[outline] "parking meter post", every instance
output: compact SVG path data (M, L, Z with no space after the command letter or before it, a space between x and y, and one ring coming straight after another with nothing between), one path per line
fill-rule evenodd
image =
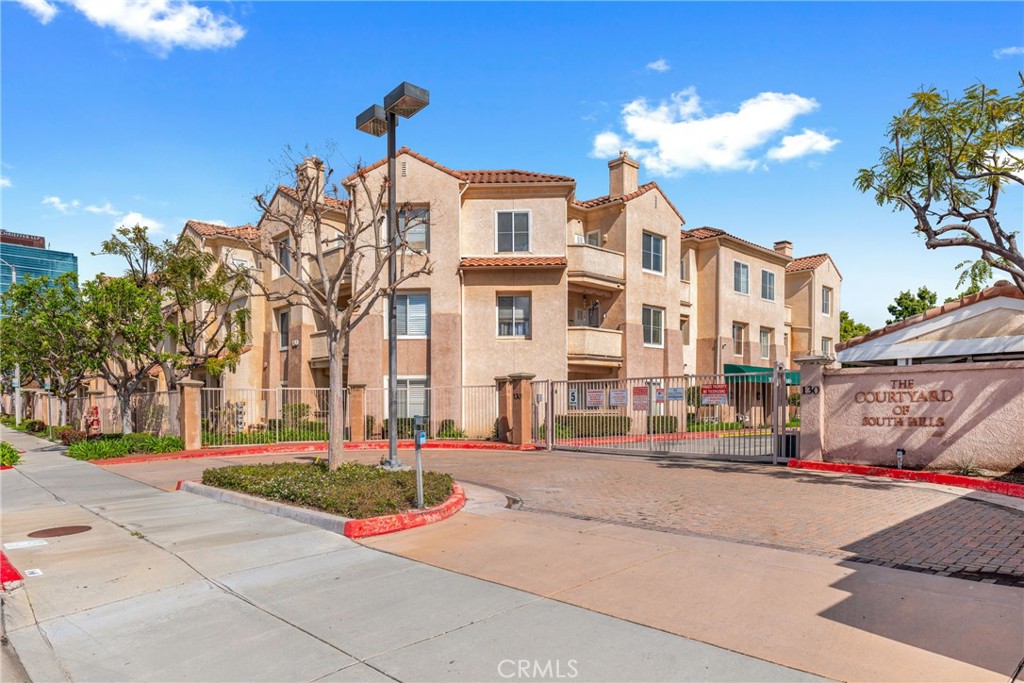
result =
M425 432L423 428L424 421L422 416L414 416L415 440L415 462L416 476L417 498L417 509L424 509L422 466L421 448L426 436Z

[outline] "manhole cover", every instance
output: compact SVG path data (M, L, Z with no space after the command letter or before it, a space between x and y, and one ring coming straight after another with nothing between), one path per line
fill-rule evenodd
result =
M62 526L39 530L29 533L27 537L36 538L48 538L72 535L82 533L91 530L92 526L80 525L75 525L71 526Z

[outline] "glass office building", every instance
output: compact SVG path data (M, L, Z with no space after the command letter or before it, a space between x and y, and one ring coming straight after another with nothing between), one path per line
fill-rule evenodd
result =
M75 254L47 249L44 238L36 236L5 231L0 231L0 293L6 291L12 281L12 267L19 283L29 276L36 277L44 276L55 278L66 272L78 272L78 260Z

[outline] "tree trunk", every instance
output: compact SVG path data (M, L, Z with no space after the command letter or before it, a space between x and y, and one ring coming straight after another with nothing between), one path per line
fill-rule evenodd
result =
M342 464L344 455L344 422L345 412L343 366L343 359L339 352L338 334L336 330L328 332L329 382L328 456L328 466L331 471L335 471Z
M119 390L117 393L119 404L122 426L122 434L129 434L133 432L131 409L131 397L133 392L127 390L123 392Z

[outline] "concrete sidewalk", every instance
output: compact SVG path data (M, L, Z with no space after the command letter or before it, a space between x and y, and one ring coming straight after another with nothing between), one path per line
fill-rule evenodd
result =
M42 570L4 596L4 621L9 638L32 680L375 681L398 680L643 680L816 681L812 675L529 593L360 546L340 536L277 517L183 493L162 491L90 464L69 460L50 443L5 430L2 437L28 452L16 469L0 473L4 544L28 540L31 532L67 525L89 526L89 531L46 539L46 544L4 550L19 570ZM543 561L536 561L534 571L544 575Z

